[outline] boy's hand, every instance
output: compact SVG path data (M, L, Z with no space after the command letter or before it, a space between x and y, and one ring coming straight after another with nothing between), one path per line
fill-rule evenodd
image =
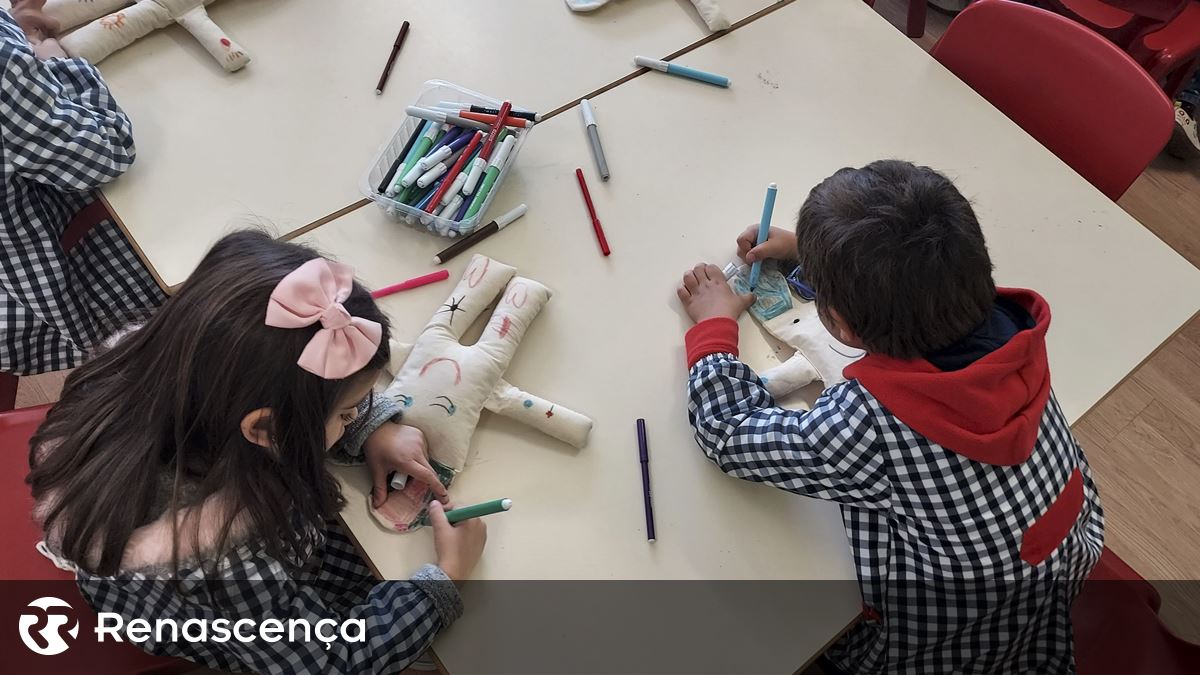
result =
M714 265L702 263L684 274L682 285L677 291L678 296L690 318L696 323L712 318L725 317L736 320L755 300L754 294L737 295L730 287L720 269Z
M795 257L797 253L797 240L794 233L782 228L770 227L767 241L760 245L756 245L758 236L758 225L751 225L737 238L738 256L750 263L770 259L790 259Z
M388 475L395 470L429 486L437 499L448 500L448 493L429 462L424 434L414 427L386 422L368 437L364 444L365 459L372 478L372 503L375 508L381 507L386 500L388 492Z
M481 518L475 518L462 521L452 526L447 519L442 504L437 501L431 501L428 510L434 534L434 540L438 565L452 581L459 582L464 581L469 576L481 557L486 541L486 526Z

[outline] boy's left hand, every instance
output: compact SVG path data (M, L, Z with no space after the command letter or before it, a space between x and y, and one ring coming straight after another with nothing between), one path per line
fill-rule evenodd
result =
M395 470L430 486L436 498L444 502L449 499L448 492L439 479L428 458L424 433L414 427L387 422L370 435L364 444L365 459L372 478L372 505L378 509L386 500L388 492L388 475Z
M755 302L755 296L751 294L739 295L734 292L726 280L720 268L710 264L700 263L684 274L682 284L677 290L678 296L690 318L696 323L712 318L725 317L735 320Z

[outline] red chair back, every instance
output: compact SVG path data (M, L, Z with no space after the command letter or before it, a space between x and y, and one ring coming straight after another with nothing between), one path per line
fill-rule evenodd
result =
M152 656L127 643L98 643L91 635L97 619L74 585L74 574L57 568L34 548L42 537L42 529L32 520L33 498L24 480L28 472L28 443L50 406L46 405L0 413L0 540L4 547L0 557L0 605L12 622L0 643L5 647L7 672L38 673L86 673L90 675L173 675L195 670L196 666L186 661ZM16 617L25 603L44 595L52 595L68 603L79 626L77 637L66 651L52 656L35 655L17 640Z
M1166 143L1173 129L1173 106L1154 80L1133 60L1112 43L1075 22L1045 10L1005 0L978 0L958 15L931 52L935 58L1111 199L1117 200Z

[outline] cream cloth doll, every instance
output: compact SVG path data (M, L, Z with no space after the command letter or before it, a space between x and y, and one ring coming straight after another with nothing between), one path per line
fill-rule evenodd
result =
M691 0L694 6L710 30L714 32L727 29L732 25L722 11L716 0ZM588 12L593 11L607 4L611 0L565 0L566 4L572 11L581 12Z
M204 7L214 0L139 0L132 4L127 0L47 0L45 8L47 14L59 20L64 31L77 27L74 31L61 37L59 41L65 51L72 56L83 58L94 64L150 33L177 22L194 36L227 72L237 71L251 61L242 47L230 39L209 17Z
M579 413L523 391L501 379L527 329L551 296L550 289L533 280L515 276L516 269L481 255L475 255L448 300L438 309L412 346L393 343L390 371L396 375L383 394L398 402L403 412L403 423L420 429L426 436L431 463L446 485L465 466L471 438L484 409L511 418L576 447L585 446L593 421ZM402 532L424 524L425 507L431 495L427 486L411 479L403 489L389 493L387 503L371 512L386 528ZM494 301L495 307L480 338L473 346L461 345L461 336Z

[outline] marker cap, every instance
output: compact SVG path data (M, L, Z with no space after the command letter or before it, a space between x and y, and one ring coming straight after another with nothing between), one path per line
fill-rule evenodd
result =
M496 222L499 228L503 228L509 224L523 216L528 210L527 204L522 203L494 220Z
M668 66L667 62L642 56L635 56L634 61L637 66L649 68L663 72L667 72Z
M583 120L585 126L596 126L597 124L591 102L587 99L582 99L580 102L580 107Z

